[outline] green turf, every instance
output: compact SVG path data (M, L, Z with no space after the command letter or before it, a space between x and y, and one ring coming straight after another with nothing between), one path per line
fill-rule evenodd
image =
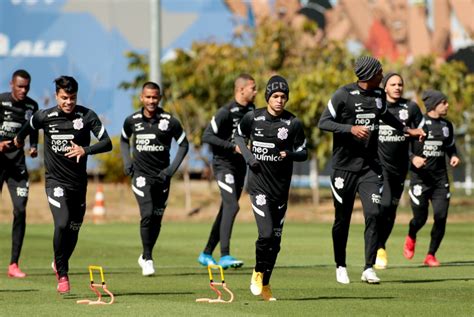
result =
M226 281L237 297L232 304L217 304L195 303L195 298L211 296L206 270L198 266L196 259L207 238L210 224L198 223L164 223L154 256L157 275L149 278L142 277L136 261L140 251L138 224L83 225L79 242L70 264L71 295L64 296L56 295L55 278L50 267L52 256L52 225L28 225L21 266L30 275L24 280L9 279L3 272L0 277L0 316L156 316L408 316L474 316L474 241L472 224L448 224L446 236L437 255L443 266L439 268L427 268L420 265L428 246L430 225L423 228L418 237L417 253L412 261L405 260L401 254L403 241L407 228L401 225L396 226L388 245L389 269L378 272L382 285L367 285L359 281L363 263L363 225L352 225L348 247L348 267L351 285L341 285L335 282L335 270L332 258L331 226L327 224L308 224L286 223L282 248L272 280L274 294L278 301L267 303L250 294L248 287L254 261L255 223L236 223L231 246L232 253L246 262L241 270L226 270ZM116 295L116 304L109 306L96 307L77 305L75 300L92 297L88 284L87 268L89 264L102 265L105 269L107 285ZM7 269L10 251L10 224L0 224L0 267Z

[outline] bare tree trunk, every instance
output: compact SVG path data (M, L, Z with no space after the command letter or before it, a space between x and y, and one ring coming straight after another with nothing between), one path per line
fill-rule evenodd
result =
M319 175L317 165L317 158L314 156L310 161L310 184L312 191L312 200L314 205L319 205L320 201L319 184Z

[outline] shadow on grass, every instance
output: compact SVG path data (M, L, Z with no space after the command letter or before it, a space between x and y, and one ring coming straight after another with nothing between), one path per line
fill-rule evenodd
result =
M382 282L385 284L392 283L413 284L430 283L434 283L452 281L473 281L474 279L474 278L469 278L465 277L467 278L454 278L438 279L434 279L414 280L398 280L386 281Z
M281 298L283 299L278 298L278 301L307 301L328 300L355 300L353 299L360 300L385 300L394 299L395 297L388 296L382 297L366 297L350 296L346 297L336 296L323 296L319 297L298 298Z
M114 296L118 297L119 296L134 296L153 295L189 295L196 294L193 292L122 292L114 292Z
M40 290L38 289L32 289L16 290L1 290L0 288L0 293L16 293L33 292L37 292Z

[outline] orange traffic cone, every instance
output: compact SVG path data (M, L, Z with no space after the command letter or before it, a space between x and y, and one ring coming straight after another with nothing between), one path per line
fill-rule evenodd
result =
M99 184L97 188L96 194L95 197L95 203L92 211L93 215L93 222L96 223L102 223L105 217L105 213L104 196L103 189L102 185Z

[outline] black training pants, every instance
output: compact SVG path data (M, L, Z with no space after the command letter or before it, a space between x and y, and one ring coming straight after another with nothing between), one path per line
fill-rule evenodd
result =
M390 172L384 169L383 172L383 188L380 209L380 213L378 221L378 248L386 249L386 243L393 229L396 217L396 213L403 190L406 176L406 173L396 174Z
M54 221L54 234L53 238L54 256L56 267L59 277L66 276L69 270L69 260L74 250L78 240L79 233L86 210L86 195L87 187L74 189L67 188L59 184L46 184L46 191L47 197Z
M239 209L239 201L243 188L246 171L245 169L239 171L228 169L215 170L215 177L220 190L221 200L220 208L215 220L204 252L210 255L220 241L221 256L229 255L230 249L230 242L234 221Z
M287 207L287 200L282 200L274 199L262 193L255 193L250 195L251 202L258 229L258 238L256 242L256 259L255 272L264 272L263 279L263 285L268 285L280 248L282 233Z
M365 240L365 269L372 267L375 262L377 247L377 218L379 214L382 184L382 175L379 175L371 169L365 169L358 172L353 172L341 170L333 170L331 177L331 186L335 210L335 219L332 230L333 245L335 261L337 266L346 266L346 249L352 212L356 193L359 193L362 204L365 221L364 242Z
M6 182L10 195L13 207L12 241L11 255L10 264L18 263L24 239L26 228L26 206L28 198L29 187L28 178L28 174L25 166L17 166L5 168L5 166L0 166L0 192L2 191L3 183Z
M132 188L139 206L141 219L140 224L140 232L143 250L143 258L146 260L151 260L153 249L159 236L161 225L169 194L170 181L168 178L164 183L146 176L135 173L132 180Z
M447 177L434 181L424 181L414 176L411 181L409 192L413 216L409 224L409 235L412 239L416 239L417 233L424 225L427 221L428 215L429 199L432 203L434 223L431 232L431 240L428 253L434 255L438 249L445 234L448 213L450 198L450 191Z

